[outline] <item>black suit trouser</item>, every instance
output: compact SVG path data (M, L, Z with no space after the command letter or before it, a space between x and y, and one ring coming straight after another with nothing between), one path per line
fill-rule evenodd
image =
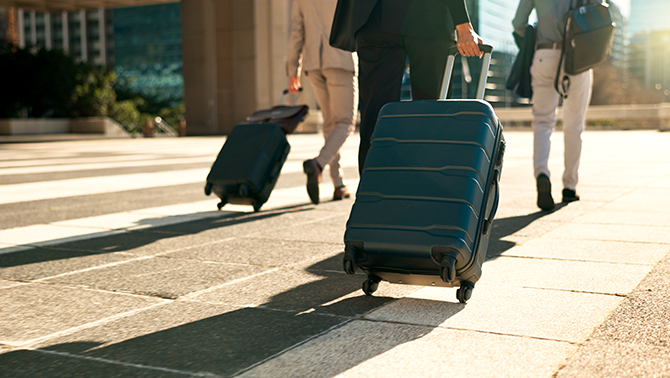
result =
M451 39L436 40L422 39L381 31L381 7L377 6L373 11L368 21L356 34L357 50L359 62L359 78L361 119L360 124L359 171L361 175L380 109L387 103L400 100L402 79L407 57L409 56L411 89L413 100L437 99L442 83L449 48L456 43Z

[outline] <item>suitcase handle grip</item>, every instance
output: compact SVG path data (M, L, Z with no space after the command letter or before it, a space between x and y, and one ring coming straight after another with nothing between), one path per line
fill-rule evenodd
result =
M287 89L285 89L282 93L282 95L279 101L279 105L283 105L284 101L286 95L289 94L289 90ZM292 106L296 106L298 101L300 98L302 94L303 90L302 86L298 91L299 91L297 96L295 97L294 102Z
M479 49L484 52L482 68L478 84L478 88L476 98L484 100L484 95L493 48L489 45L479 44ZM458 53L457 46L452 46L448 52L447 62L439 98L442 99L446 99L449 86L455 62L455 58Z

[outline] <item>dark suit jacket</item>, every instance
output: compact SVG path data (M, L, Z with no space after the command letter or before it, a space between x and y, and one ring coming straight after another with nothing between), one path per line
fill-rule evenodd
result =
M338 0L338 2L330 37L330 44L343 50L356 51L355 35L367 22L375 6L380 2L382 14L381 26L382 31L425 39L454 39L455 25L469 22L469 18L465 4L465 0Z
M382 18L381 23L382 31L425 39L454 39L455 25L468 22L469 20L464 0L354 0L353 20L352 24L354 34L367 22L376 4L381 1Z

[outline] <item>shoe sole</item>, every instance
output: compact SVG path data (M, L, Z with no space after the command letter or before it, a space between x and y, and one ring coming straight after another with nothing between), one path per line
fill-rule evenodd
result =
M311 201L314 204L318 204L320 199L318 178L315 171L311 161L304 161L303 164L303 170L307 177L307 181L306 188Z
M537 179L537 191L538 193L537 206L541 209L546 211L551 210L555 207L555 203L551 194L551 182L547 179Z

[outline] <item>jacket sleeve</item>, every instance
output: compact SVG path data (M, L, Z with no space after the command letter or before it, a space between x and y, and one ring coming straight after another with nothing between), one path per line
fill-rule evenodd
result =
M304 20L302 12L300 8L299 0L294 0L292 3L290 15L290 24L289 39L287 57L287 73L289 77L294 76L300 76L302 53L305 41L304 24Z
M469 17L465 3L465 0L447 0L447 6L448 4L450 14L451 14L454 25L459 25L465 23L469 23L470 21Z
M513 20L514 32L520 36L525 38L529 17L534 7L533 0L520 0L518 8L515 16Z

